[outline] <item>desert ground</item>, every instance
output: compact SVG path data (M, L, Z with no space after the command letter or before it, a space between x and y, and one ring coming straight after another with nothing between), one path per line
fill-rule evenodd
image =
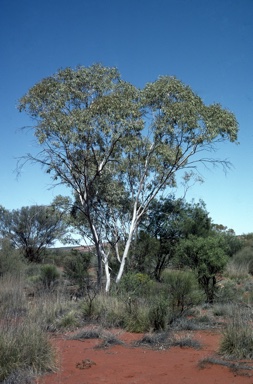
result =
M117 330L114 332L117 338L125 343L121 345L111 345L101 348L97 347L102 344L100 339L91 339L75 340L71 339L69 334L53 336L51 340L57 351L58 359L58 370L54 373L44 375L37 379L38 384L96 384L100 383L107 384L200 384L253 384L253 378L252 363L246 361L240 362L225 361L221 359L217 353L220 339L220 330L191 331L184 335L199 342L201 346L200 350L189 347L173 347L166 349L161 346L155 349L144 345L140 347L133 346L135 342L144 336ZM202 363L205 358L214 361L223 361L223 364ZM242 370L245 365L247 369ZM179 333L178 337L183 337Z

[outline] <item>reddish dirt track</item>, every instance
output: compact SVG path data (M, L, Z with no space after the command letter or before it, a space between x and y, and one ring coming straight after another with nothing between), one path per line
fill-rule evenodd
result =
M130 347L129 345L133 340L140 339L141 335L132 334L123 332L117 335L120 339L126 342L127 346L113 346L107 349L94 349L95 346L101 343L101 340L86 340L80 341L74 340L70 340L65 337L60 337L52 339L53 345L57 348L59 359L59 371L53 374L46 375L38 379L38 384L97 384L101 383L108 384L247 384L253 384L253 376L242 376L232 372L226 367L219 365L209 365L201 370L198 366L198 362L204 358L213 355L217 352L220 338L219 333L203 331L194 333L194 339L200 341L203 347L199 350L188 348L173 347L167 350L155 350ZM80 364L84 359L88 359L96 364L86 369L80 369ZM248 373L253 375L253 371L248 371Z

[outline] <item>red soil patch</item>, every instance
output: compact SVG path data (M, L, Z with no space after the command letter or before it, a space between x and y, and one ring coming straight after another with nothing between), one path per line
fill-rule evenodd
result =
M38 379L38 384L95 384L99 383L110 384L230 384L253 384L253 376L242 376L236 373L231 372L229 368L219 365L209 365L201 370L198 366L199 361L204 358L212 356L217 352L220 338L219 333L203 331L200 332L194 332L194 339L200 341L203 346L200 350L188 348L173 347L167 350L150 350L152 349L129 347L131 341L141 339L141 335L132 334L124 332L116 336L129 344L125 346L118 345L105 349L94 349L95 346L101 343L101 340L70 340L65 337L60 337L52 339L52 343L58 349L59 363L59 372L46 375ZM253 375L253 371L248 371L248 375Z

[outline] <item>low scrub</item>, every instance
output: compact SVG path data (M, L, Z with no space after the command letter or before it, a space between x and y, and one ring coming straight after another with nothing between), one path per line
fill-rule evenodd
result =
M4 276L6 274L18 274L25 269L25 263L20 254L18 250L14 249L10 242L9 241L4 239L5 240L0 240L0 276Z
M4 274L0 279L0 319L4 320L22 316L27 312L27 302L24 291L25 283L24 285L24 280L22 275L16 275Z
M162 281L165 287L165 291L167 295L168 304L169 310L169 323L173 324L172 323L179 317L186 314L190 309L196 305L200 304L204 300L204 296L202 291L200 291L198 283L196 277L193 272L189 271L165 271L162 276Z
M40 275L40 280L42 284L44 289L49 289L53 288L54 285L57 280L60 276L60 274L55 265L51 264L45 264L41 266Z
M46 334L42 331L40 326L27 320L21 322L18 318L15 323L3 325L0 330L0 381L4 380L14 372L21 371L32 371L37 374L43 372L53 370L56 368L55 357L55 353L50 343Z
M77 303L67 300L65 296L60 292L52 292L48 291L43 295L36 297L36 302L34 302L29 311L29 315L30 319L40 325L41 329L48 331L54 332L60 330L64 328L72 328L78 326L78 317L81 318L81 312L78 308Z
M150 326L152 327L153 331L165 331L168 325L168 302L163 298L161 297L150 307L149 312L149 316Z
M225 272L228 277L233 278L244 278L248 276L248 274L253 274L253 250L251 246L246 246L236 253L228 263Z
M220 346L219 352L227 358L244 359L253 359L253 333L250 315L247 311L242 310L236 306L233 310L230 319L224 329Z

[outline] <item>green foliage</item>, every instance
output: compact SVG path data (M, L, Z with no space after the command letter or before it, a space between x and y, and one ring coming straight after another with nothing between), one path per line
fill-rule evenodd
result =
M178 317L186 313L189 309L203 301L203 293L199 289L198 282L194 273L190 271L165 271L162 276L162 281L165 286L165 291L167 295L168 305L170 309L170 322L172 322Z
M82 67L61 69L55 75L45 78L29 90L20 100L19 109L28 113L35 123L34 130L37 139L42 148L37 157L28 154L24 159L42 164L55 181L59 181L71 188L78 203L77 208L84 217L82 230L96 244L99 286L102 278L102 262L107 266L107 258L102 245L109 240L116 247L118 240L127 238L117 278L117 283L121 278L132 240L141 219L146 214L150 204L159 192L176 184L176 174L193 164L210 162L221 164L226 167L229 163L198 157L203 151L214 147L216 142L230 141L236 143L237 137L238 125L234 115L217 104L207 106L189 87L174 77L164 76L151 83L146 84L142 90L122 80L117 69L96 64L89 67ZM188 180L195 176L186 172L183 180Z
M66 227L61 214L53 206L39 206L35 205L28 207L23 207L18 210L8 211L0 207L0 234L5 238L9 239L12 245L19 249L27 260L31 262L41 262L44 255L46 247L53 245L56 239L60 239L66 232Z
M175 261L175 265L185 266L191 268L197 275L199 284L205 292L207 302L213 302L216 285L216 275L223 271L228 259L224 249L225 247L224 239L220 236L209 236L205 238L193 236L190 236L186 239L181 240L177 248L177 253Z
M131 249L129 257L129 269L136 272L149 275L149 276L153 275L156 264L155 263L160 247L159 241L148 233L142 230L138 234L138 239L134 243Z
M78 325L78 321L77 316L75 312L76 311L71 310L70 311L64 314L58 319L57 323L57 327L60 328L68 328L66 329L77 327Z
M143 250L143 264L149 272L149 274L154 276L156 280L160 281L163 270L168 267L176 253L176 247L180 239L187 238L191 235L207 237L211 232L211 220L205 208L203 201L196 203L188 203L183 199L175 199L173 195L168 197L160 199L155 199L150 205L148 212L143 221L142 226L146 230L141 232L141 236L139 236L134 252L138 255L138 251L142 246Z
M150 328L150 320L149 309L148 305L144 305L139 302L136 299L135 301L131 303L131 309L130 311L128 306L126 313L125 311L125 313L123 322L124 326L124 330L125 329L129 332L141 333L144 332L148 331Z
M149 310L149 316L150 324L153 330L155 331L159 331L166 330L166 329L168 325L168 303L163 297L159 297L156 302L152 304Z
M65 258L64 263L64 276L68 279L74 284L77 284L82 292L84 292L86 286L89 282L89 276L88 269L90 268L91 264L91 257L92 257L91 253L81 252L75 249L71 251L71 255Z
M218 284L215 296L215 302L226 304L227 303L235 303L239 301L242 297L243 296L243 292L241 287L238 287L238 284L233 280L228 280Z
M58 278L59 280L60 274L55 265L49 264L43 264L45 265L41 265L40 272L40 281L42 282L43 286L46 289L51 289Z
M149 295L150 291L152 290L153 284L153 283L149 276L145 274L141 273L134 273L128 272L130 273L125 274L122 279L119 285L119 289L123 294L127 294L130 297L134 297L145 296Z

